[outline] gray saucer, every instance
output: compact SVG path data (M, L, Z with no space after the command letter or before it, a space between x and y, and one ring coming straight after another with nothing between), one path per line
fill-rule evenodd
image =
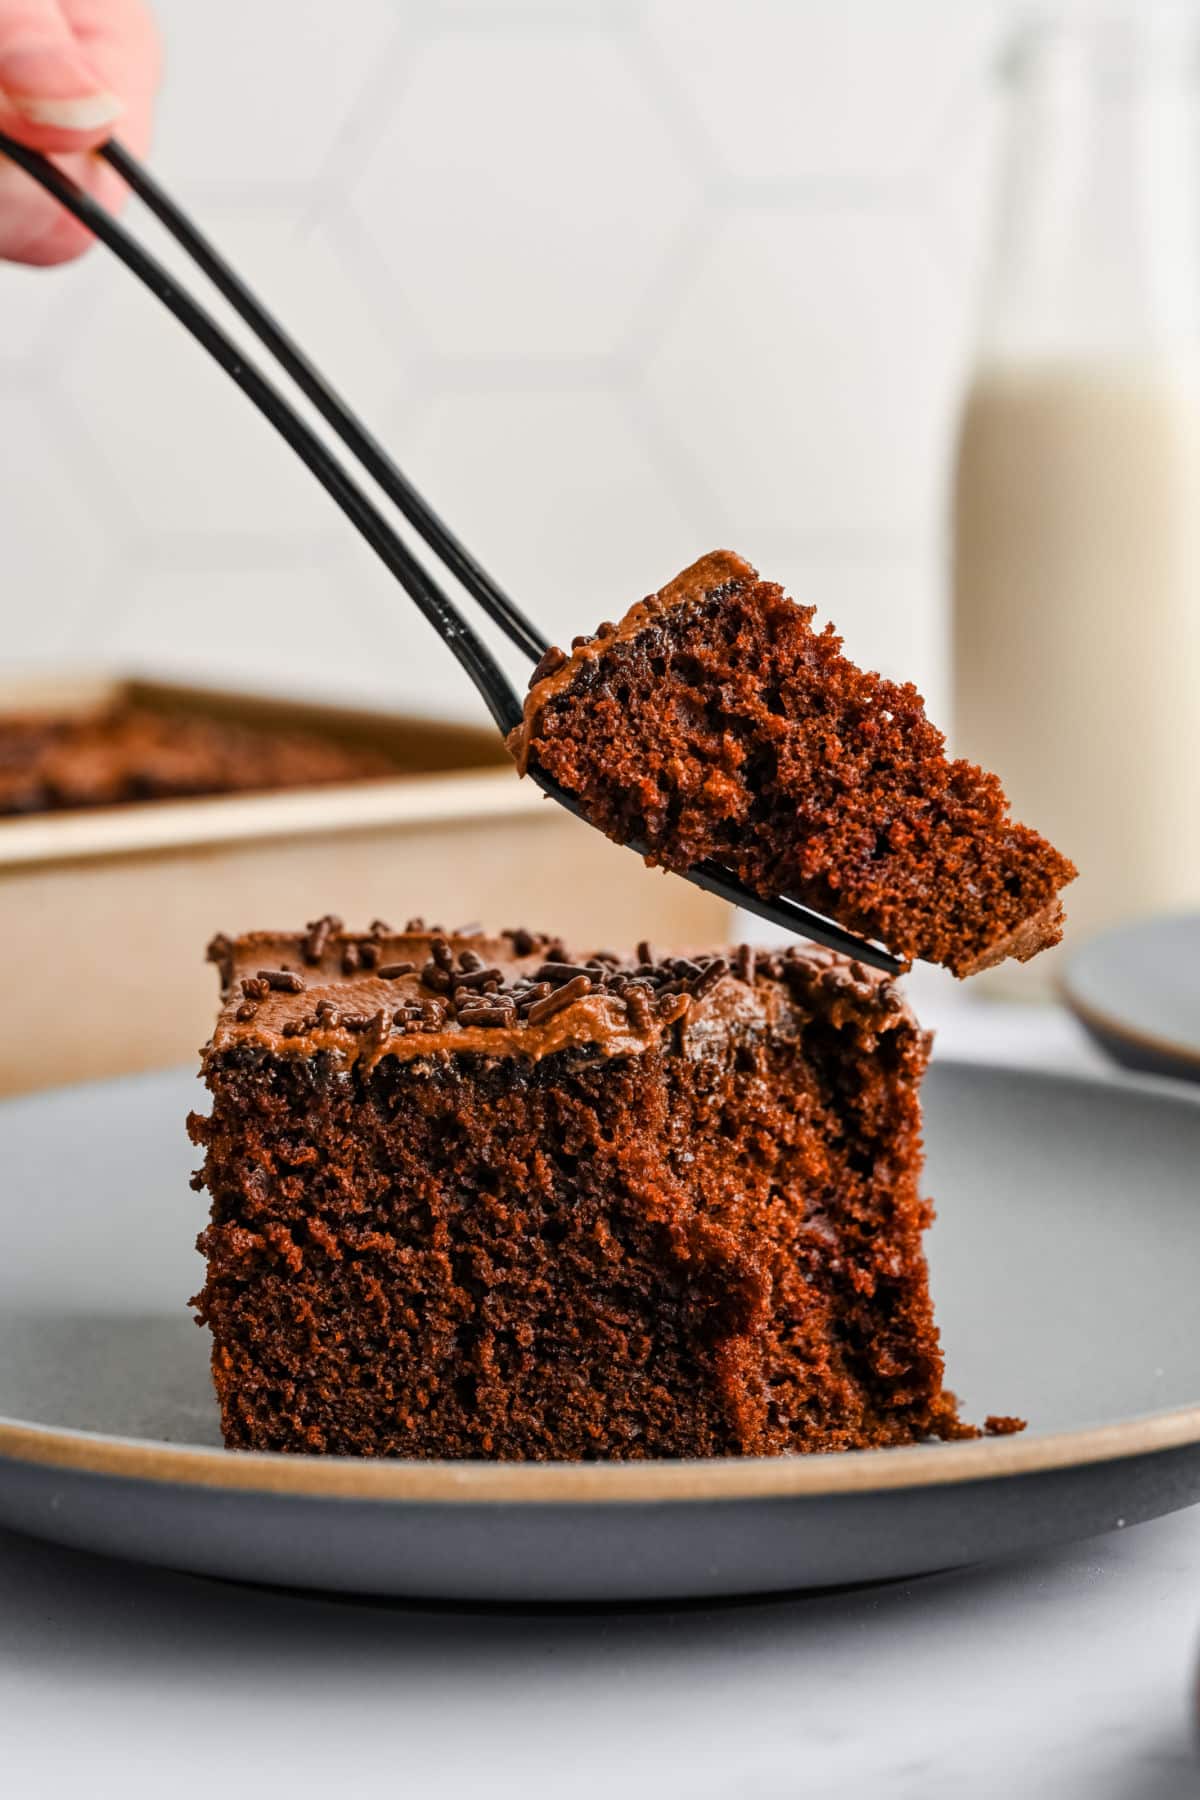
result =
M1200 1081L1200 914L1184 914L1141 920L1101 934L1071 954L1062 983L1065 1000L1096 1042L1121 1064L1137 1070Z
M1200 1320L1194 1298L1200 1247L1200 1094L1155 1083L1094 1081L947 1063L927 1079L928 1188L940 1205L930 1254L951 1379L972 1418L991 1412L1027 1415L1029 1432L991 1441L826 1457L641 1465L408 1464L230 1454L220 1448L202 1335L184 1306L202 1276L192 1245L205 1205L186 1185L193 1157L182 1118L202 1097L192 1077L176 1072L39 1095L0 1107L0 1522L69 1544L214 1575L369 1593L512 1601L649 1599L791 1589L908 1575L1130 1525L1200 1499Z

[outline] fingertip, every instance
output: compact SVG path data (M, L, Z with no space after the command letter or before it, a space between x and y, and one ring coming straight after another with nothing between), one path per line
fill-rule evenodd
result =
M98 130L90 133L68 132L46 128L34 128L23 124L19 130L0 112L0 131L27 148L48 155L91 153L103 147L113 135L110 130Z
M0 129L26 147L44 152L68 153L95 149L108 140L124 110L120 101L110 94L100 93L74 100L40 100L23 99L18 103L9 95L0 93Z
M17 19L7 20L3 40L0 44L0 113L14 136L34 149L77 150L105 140L123 111L122 101L84 54L57 7L31 9L27 18L19 8Z
M75 261L89 250L96 242L94 235L70 215L64 214L47 230L16 248L10 253L19 261L31 267L54 267Z

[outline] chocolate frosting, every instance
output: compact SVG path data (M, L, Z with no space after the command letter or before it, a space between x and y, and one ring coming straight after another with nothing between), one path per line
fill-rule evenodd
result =
M816 1013L875 1036L913 1018L895 985L862 965L817 947L757 953L749 949L656 957L647 944L626 958L607 951L581 960L548 935L519 931L490 935L472 929L450 935L415 922L401 933L381 925L353 934L329 917L302 933L255 932L234 940L220 935L208 948L224 985L221 1011L207 1057L250 1045L287 1058L330 1052L345 1065L373 1066L384 1057L408 1060L470 1054L535 1061L564 1050L594 1050L607 1057L641 1055L678 1024L683 1052L702 1055L705 1044L739 1029L797 1030Z

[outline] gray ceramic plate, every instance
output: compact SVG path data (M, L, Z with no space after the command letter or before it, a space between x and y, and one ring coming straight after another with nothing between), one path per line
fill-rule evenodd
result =
M1130 1068L1200 1081L1200 913L1143 920L1102 934L1072 954L1062 982L1065 999L1095 1041L1119 1062Z
M1068 1540L1151 1517L1200 1498L1200 1316L1194 1298L1200 1255L1200 1095L1158 1084L1101 1082L946 1063L927 1080L928 1184L941 1209L931 1242L934 1283L953 1381L971 1415L1018 1411L1032 1422L1026 1435L984 1442L800 1459L598 1466L374 1463L227 1453L220 1448L206 1365L206 1343L183 1304L200 1279L192 1242L203 1207L186 1182L193 1159L181 1122L198 1097L194 1081L179 1072L56 1092L0 1105L0 1523L74 1545L220 1576L361 1592L500 1601L621 1600L763 1592L901 1576Z

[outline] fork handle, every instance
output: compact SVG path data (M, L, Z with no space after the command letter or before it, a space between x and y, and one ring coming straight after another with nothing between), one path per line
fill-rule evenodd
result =
M500 730L507 735L522 719L521 703L503 671L466 620L391 527L366 494L275 387L180 283L102 206L45 157L0 133L0 151L23 169L101 240L207 351L286 441L404 588L459 661L482 696Z
M483 609L522 651L536 663L548 647L548 641L505 593L402 472L384 448L195 223L164 190L146 168L114 138L98 151L203 271L319 411L355 457Z

